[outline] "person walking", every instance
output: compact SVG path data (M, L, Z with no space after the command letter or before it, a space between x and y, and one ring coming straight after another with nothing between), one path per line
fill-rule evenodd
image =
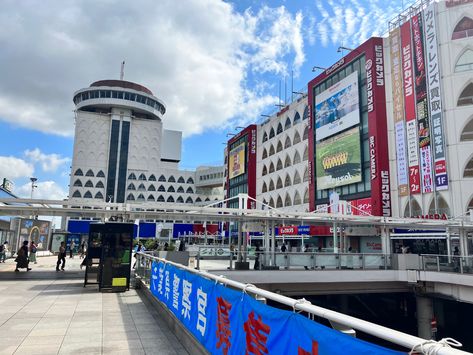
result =
M56 266L56 270L57 272L61 270L60 269L59 267L62 261L62 264L61 271L64 271L65 265L66 251L66 247L65 242L61 242L60 248L59 249L58 258Z
M73 240L71 240L69 253L70 254L70 258L73 258L75 246L75 241Z
M36 257L37 247L34 241L31 241L30 243L29 252L30 252L29 256L29 260L30 262L34 262L34 264L38 264L37 263Z
M256 245L255 253L255 257L254 270L260 270L261 266L260 258L261 254L261 250L259 246L259 244Z
M26 268L28 272L32 269L28 267L29 262L28 255L28 242L26 239L23 243L22 247L18 250L17 254L17 258L14 260L17 262L15 272L19 272L20 267L21 268Z
M0 244L0 262L6 263L5 262L8 250L8 243L6 240L4 243Z
M305 253L309 253L309 245L307 244L306 243L304 247L303 245L303 252ZM309 270L309 268L306 264L304 267L305 270Z
M85 241L82 241L82 242L80 246L80 259L84 258L85 256L86 250L86 246Z

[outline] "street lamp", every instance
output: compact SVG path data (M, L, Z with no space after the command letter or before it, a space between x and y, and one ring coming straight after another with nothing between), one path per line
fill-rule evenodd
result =
M228 133L227 132L226 137L231 136L235 136L235 133Z
M313 66L312 71L313 72L315 72L317 70L322 70L322 71L326 70L326 68L318 66Z
M302 92L292 91L293 94L303 95L302 96L306 94Z
M35 177L30 177L31 185L31 194L30 198L33 199L33 195L34 189L38 187L36 184L35 184L38 179Z
M355 50L347 47L341 46L339 46L337 50L338 53L342 52L343 54L343 50L351 51Z

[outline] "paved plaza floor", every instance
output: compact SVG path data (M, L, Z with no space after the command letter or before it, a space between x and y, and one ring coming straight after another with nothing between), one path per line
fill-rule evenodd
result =
M179 354L187 354L184 348L144 297L133 289L123 293L100 293L95 285L83 287L83 271L79 270L80 261L78 257L66 260L66 271L57 273L55 269L56 257L41 257L30 272L14 272L15 265L12 259L0 265L0 354Z

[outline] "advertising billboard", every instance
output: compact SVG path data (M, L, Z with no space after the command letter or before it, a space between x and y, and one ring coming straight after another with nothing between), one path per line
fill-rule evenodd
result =
M245 143L242 143L230 151L229 156L229 178L231 179L245 173Z
M316 173L317 189L321 190L333 188L362 181L361 168L361 160L360 137L359 128L356 127L324 141L316 145Z
M19 242L20 247L23 241L35 241L38 250L46 250L48 247L48 238L50 230L50 221L45 221L29 219L20 219L19 239L20 243Z
M316 138L317 141L333 135L350 127L360 122L359 103L358 76L358 72L356 71L323 92L316 96L315 103L315 116Z

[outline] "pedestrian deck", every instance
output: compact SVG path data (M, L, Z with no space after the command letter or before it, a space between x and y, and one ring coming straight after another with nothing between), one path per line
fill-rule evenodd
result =
M83 287L83 271L79 270L80 259L67 259L65 272L55 273L55 257L41 257L30 272L15 273L13 260L0 264L0 329L1 339L0 354L170 354L188 354L145 297L133 289L124 293L99 293L97 287L91 286Z

